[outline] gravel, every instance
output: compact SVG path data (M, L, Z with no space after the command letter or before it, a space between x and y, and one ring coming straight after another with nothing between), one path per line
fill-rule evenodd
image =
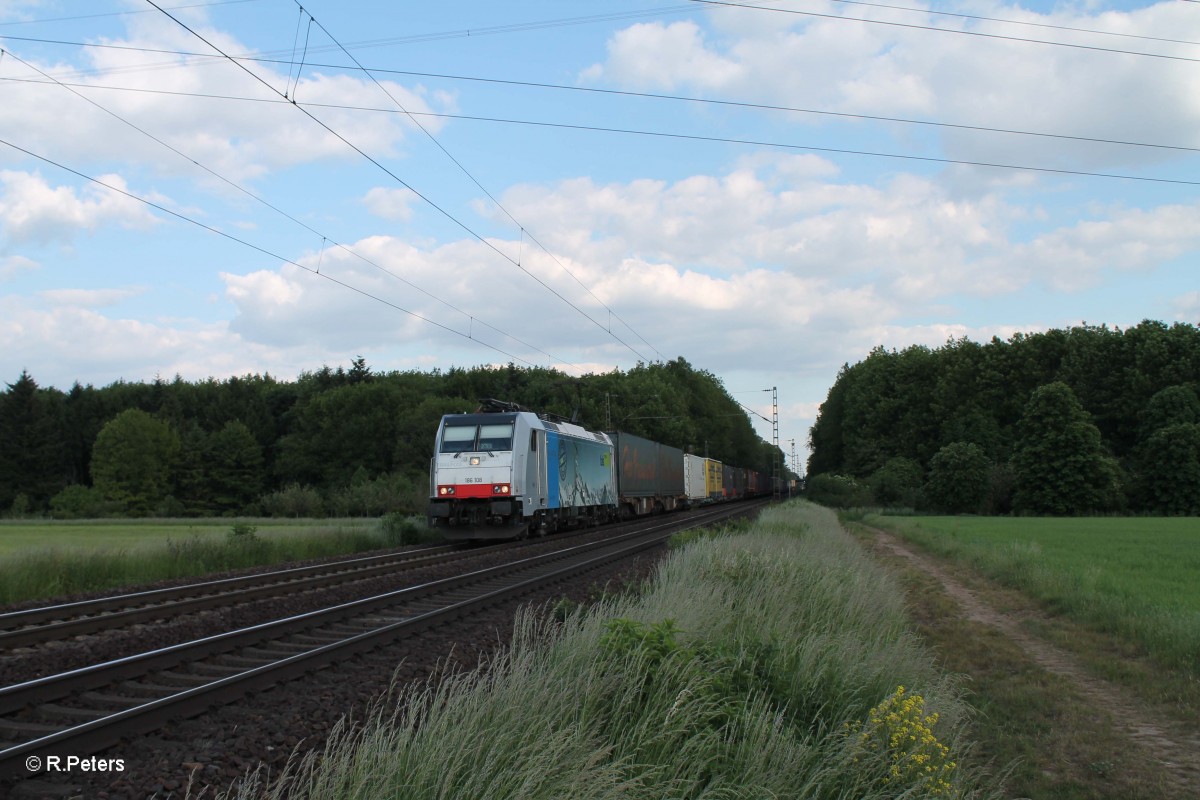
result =
M588 602L602 589L626 589L646 578L667 549L659 546L633 559L610 565L578 579L513 600L252 696L194 719L180 721L136 740L122 743L97 757L123 759L122 772L73 772L62 777L49 773L17 783L0 778L0 795L16 798L81 798L105 800L134 800L140 798L211 798L250 771L261 768L278 775L291 756L322 747L330 730L345 716L362 720L371 706L394 682L423 682L434 678L448 665L475 667L481 658L508 644L518 607L528 604L548 604L565 597L580 603ZM481 551L466 568L462 562L411 571L341 587L301 593L102 634L86 636L0 657L0 686L221 631L497 564L512 558L511 551ZM521 556L531 556L562 546L554 540L522 548ZM581 543L602 532L571 540Z

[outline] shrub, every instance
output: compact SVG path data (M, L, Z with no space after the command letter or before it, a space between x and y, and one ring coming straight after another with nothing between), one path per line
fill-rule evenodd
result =
M925 486L925 494L929 503L937 509L952 513L978 513L982 509L991 487L991 463L980 446L967 442L954 442L940 449L931 460L929 478Z
M29 496L23 492L18 492L15 496L9 511L10 516L14 518L22 518L29 515L31 506Z
M99 518L113 511L113 504L108 503L99 490L78 484L74 484L64 488L50 499L51 516L57 519Z
M318 517L324 515L324 502L319 492L314 487L293 483L281 489L264 495L260 501L263 512L270 516L297 517Z
M895 457L890 459L866 480L877 503L886 506L897 505L915 508L922 506L921 491L923 476L921 466L913 459L902 457Z
M380 522L385 544L389 546L402 546L418 544L434 539L436 535L423 523L415 518L407 516L398 512L392 512L382 516Z
M806 495L811 501L834 508L849 508L873 505L873 499L870 489L852 477L833 474L821 474L809 478L806 485Z
M367 479L365 471L360 470L346 487L333 493L330 502L331 511L338 516L376 516L395 511L412 514L419 510L419 501L415 502L414 483L401 473L388 473L373 479Z

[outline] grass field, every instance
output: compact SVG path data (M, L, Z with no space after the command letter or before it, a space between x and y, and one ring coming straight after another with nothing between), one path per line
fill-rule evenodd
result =
M990 577L1030 595L1050 609L1136 645L1165 666L1200 675L1200 518L1013 518L868 516L865 521L891 530L937 554L960 560Z
M672 554L640 596L611 598L559 620L532 612L519 620L512 648L492 660L484 671L459 673L432 687L409 687L357 732L344 728L332 737L323 756L305 758L267 789L253 781L240 787L239 797L393 800L424 798L552 800L816 798L985 800L1001 796L1001 786L974 760L968 726L970 714L956 681L943 672L910 629L899 584L839 527L832 511L799 502L769 510L748 533L693 541Z
M305 536L333 531L374 531L378 526L378 519L355 519L201 518L197 519L118 519L66 521L46 520L0 520L0 563L12 556L45 549L107 551L164 547L168 541L199 540L225 540L235 523L255 526L257 536L265 538Z
M420 539L423 523L402 520L387 526L379 518L330 519L248 519L216 518L183 520L0 521L0 605L48 599L271 564L360 552L402 544L410 532Z

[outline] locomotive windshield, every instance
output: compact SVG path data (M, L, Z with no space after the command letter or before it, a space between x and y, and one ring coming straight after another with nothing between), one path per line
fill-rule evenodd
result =
M483 451L508 451L512 450L513 424L510 422L497 424L468 425L447 423L443 431L440 453L478 452Z

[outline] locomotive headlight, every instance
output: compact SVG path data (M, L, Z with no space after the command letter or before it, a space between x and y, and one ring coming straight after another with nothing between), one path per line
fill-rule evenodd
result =
M438 492L439 496L450 496L455 494L455 487L451 485L449 486L438 486Z
M500 495L507 495L511 493L510 484L494 484L492 487L493 494Z
M469 464L472 466L478 466L480 463L480 457L474 456L469 458Z

